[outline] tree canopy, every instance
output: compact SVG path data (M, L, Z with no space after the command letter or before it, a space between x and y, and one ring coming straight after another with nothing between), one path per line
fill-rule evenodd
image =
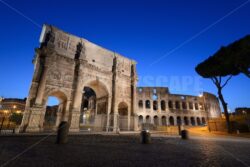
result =
M248 35L243 38L239 40L232 43L225 47L221 47L213 56L211 56L203 62L198 65L197 65L195 69L198 74L205 78L209 78L217 76L237 75L240 73L246 74L245 75L250 78L250 35Z

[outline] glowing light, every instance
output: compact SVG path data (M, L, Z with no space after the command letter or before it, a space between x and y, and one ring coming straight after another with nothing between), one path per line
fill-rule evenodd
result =
M22 112L19 110L16 111L17 115L18 114Z
M16 109L16 105L15 106L14 104L13 109Z

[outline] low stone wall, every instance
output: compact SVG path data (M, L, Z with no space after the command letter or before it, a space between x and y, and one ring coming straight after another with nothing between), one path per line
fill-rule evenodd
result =
M227 132L227 128L225 119L212 119L214 120L209 120L208 123L208 127L210 131L218 131Z

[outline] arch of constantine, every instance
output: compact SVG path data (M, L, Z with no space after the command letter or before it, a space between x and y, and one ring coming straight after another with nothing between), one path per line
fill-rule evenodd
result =
M71 132L77 132L84 128L99 131L117 131L121 130L126 131L137 130L142 128L142 124L148 123L156 126L175 125L179 124L192 125L198 125L205 124L209 117L220 117L220 109L218 99L213 95L205 92L202 97L170 94L168 88L152 87L137 87L137 81L136 62L121 55L103 48L84 39L67 33L52 26L44 25L40 38L40 47L36 49L35 56L33 62L35 68L22 122L21 130L28 132L41 132L46 130L47 101L50 96L55 97L59 100L59 104L54 109L54 123L51 130L55 130L61 121L66 121L69 123Z

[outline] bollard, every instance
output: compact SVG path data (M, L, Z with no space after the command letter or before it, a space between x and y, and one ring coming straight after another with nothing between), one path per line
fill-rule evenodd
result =
M189 134L187 130L182 130L181 133L181 138L184 139L188 139L189 138Z
M141 133L141 143L143 144L147 144L151 143L151 135L149 131L150 130L142 130Z
M57 139L56 143L59 144L63 144L67 143L68 139L69 124L65 121L62 121L59 126L58 129L57 135Z

